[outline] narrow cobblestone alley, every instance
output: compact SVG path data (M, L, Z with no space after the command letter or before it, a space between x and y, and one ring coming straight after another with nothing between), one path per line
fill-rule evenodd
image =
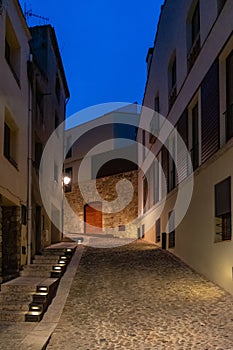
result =
M102 249L86 248L75 277L60 321L47 346L47 350L100 349L158 349L174 350L178 349L215 350L233 350L233 298L218 287L192 271L185 265L176 259L172 255L146 243L135 243L123 247L108 249Z

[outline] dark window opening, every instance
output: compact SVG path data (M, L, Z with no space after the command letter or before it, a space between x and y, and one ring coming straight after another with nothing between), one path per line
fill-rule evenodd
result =
M156 225L156 243L160 242L161 236L161 222L160 217L156 222L155 227Z
M22 205L21 208L21 221L22 225L26 225L27 223L27 207L24 205Z
M215 242L223 241L227 240L231 240L231 204L231 179L230 177L215 185Z
M192 140L191 157L194 171L199 165L199 130L198 125L199 127L198 114L198 102L192 110Z

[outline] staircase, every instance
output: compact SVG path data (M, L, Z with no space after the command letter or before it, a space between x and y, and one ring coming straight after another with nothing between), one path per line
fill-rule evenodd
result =
M11 281L5 283L1 285L0 300L0 321L13 322L39 322L43 317L43 316L55 295L60 279L64 273L69 262L74 252L75 248L61 248L51 249L52 248L43 250L42 255L36 255L32 264L25 266L19 277Z

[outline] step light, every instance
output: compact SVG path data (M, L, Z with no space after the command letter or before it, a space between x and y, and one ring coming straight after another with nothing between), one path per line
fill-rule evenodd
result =
M46 287L38 287L38 291L44 292L48 292L48 288Z
M42 310L41 309L41 307L39 306L31 306L31 310L34 311Z
M60 266L55 266L54 265L53 270L61 271L62 269L62 267Z
M64 265L67 263L63 260L61 260L57 263Z

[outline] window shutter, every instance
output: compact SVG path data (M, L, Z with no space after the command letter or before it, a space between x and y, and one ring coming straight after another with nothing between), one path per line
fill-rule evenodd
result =
M215 185L215 216L217 217L228 213L231 212L231 179L230 177L225 180Z

